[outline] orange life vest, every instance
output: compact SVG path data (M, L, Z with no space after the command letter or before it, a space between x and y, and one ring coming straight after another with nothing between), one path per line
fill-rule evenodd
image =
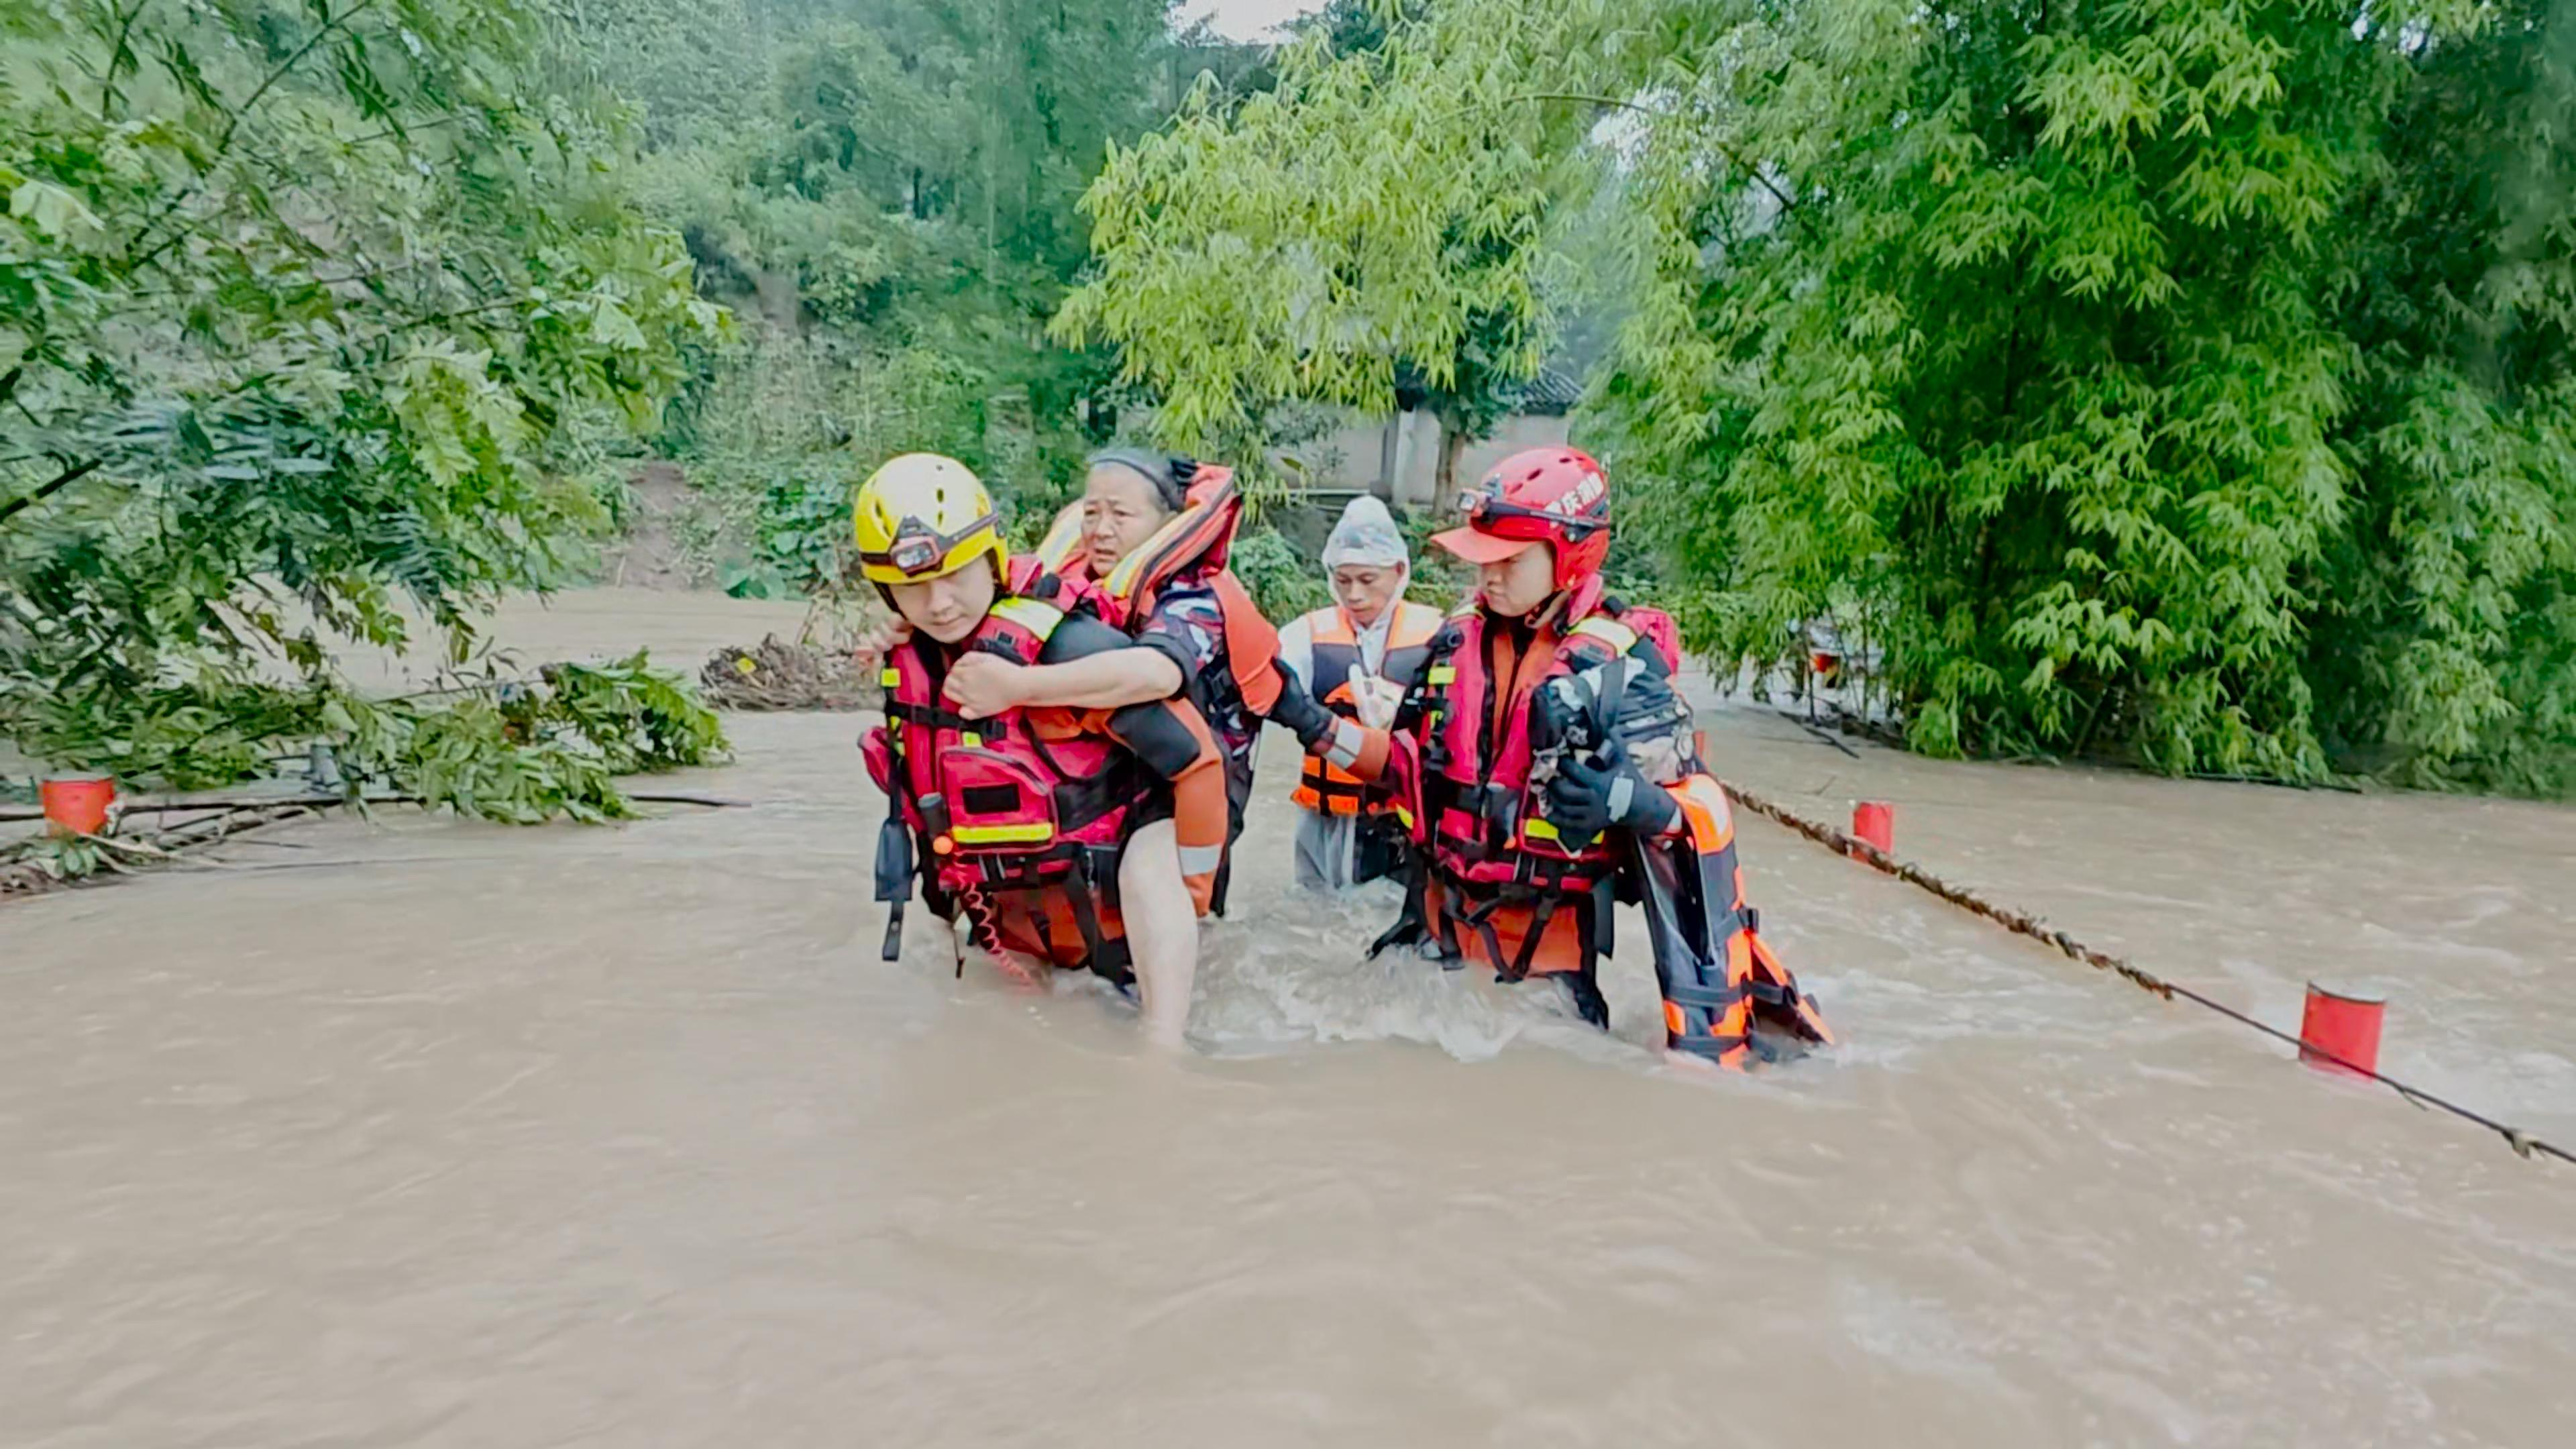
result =
M1333 604L1304 616L1313 640L1307 689L1321 705L1347 718L1358 717L1348 683L1353 667L1365 668L1358 633L1344 609ZM1409 690L1419 678L1432 641L1444 621L1439 609L1398 598L1376 676ZM1291 801L1304 810L1346 816L1362 812L1365 788L1360 780L1318 755L1303 756L1300 779ZM1391 808L1383 802L1368 808L1374 814Z
M1707 774L1694 774L1674 791L1688 833L1687 847L1640 852L1641 868L1670 877L1643 894L1650 931L1659 938L1656 955L1669 1046L1732 1068L1775 1055L1777 1042L1830 1045L1834 1039L1815 1001L1803 991L1760 934L1758 913L1746 900L1729 802L1722 786ZM1697 964L1686 974L1674 965L1685 958Z

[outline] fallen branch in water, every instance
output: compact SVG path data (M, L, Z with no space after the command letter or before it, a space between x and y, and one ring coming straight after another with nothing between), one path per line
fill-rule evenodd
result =
M371 793L356 797L330 793L298 796L270 796L120 803L115 807L120 816L261 810L279 807L313 810L357 804L374 805L423 804L423 797L394 793ZM682 792L624 792L628 801L694 805L711 808L746 808L754 802ZM0 810L0 822L30 822L46 818L41 809Z
M21 861L0 862L0 899L43 894L59 888L64 884L57 878L32 863Z
M753 802L722 797L680 792L629 792L621 792L627 801L640 803L693 805L708 808L749 808ZM428 803L422 796L395 793L371 794L360 797L365 805L424 805ZM339 797L318 797L312 804L343 803Z
M320 813L311 802L276 802L258 806L236 807L211 819L187 822L159 834L156 839L172 850L190 848L288 820L313 816Z
M318 817L325 809L354 805L424 804L422 796L380 793L352 797L340 794L147 802L120 805L118 815L189 814L201 816L143 836L96 835L40 836L12 843L0 863L0 899L49 893L98 871L127 876L146 868L185 865L197 868L233 870L247 868L181 854L285 820ZM752 802L687 792L628 793L630 801L716 808L747 808ZM42 820L40 811L0 813L0 819Z
M242 798L222 798L182 801L132 802L120 800L114 808L119 816L155 815L234 811L288 805L307 807L345 803L337 794L311 796L273 796ZM42 809L0 810L0 822L27 822L45 819Z
M1860 759L1859 752L1838 736L1827 731L1820 725L1784 711L1775 711L1782 719L1787 720L1811 734L1820 741L1835 748L1848 757L1855 759Z

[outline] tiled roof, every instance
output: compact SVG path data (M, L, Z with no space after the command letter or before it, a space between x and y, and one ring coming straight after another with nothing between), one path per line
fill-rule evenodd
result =
M1520 413L1560 415L1569 411L1581 400L1583 389L1580 380L1557 368L1547 366L1523 388Z

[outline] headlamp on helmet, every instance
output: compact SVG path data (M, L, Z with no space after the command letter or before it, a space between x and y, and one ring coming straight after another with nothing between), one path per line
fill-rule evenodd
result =
M862 553L862 564L894 569L910 580L950 572L949 557L958 545L999 526L998 514L986 513L958 530L943 534L915 516L907 515L901 520L889 545L880 553Z

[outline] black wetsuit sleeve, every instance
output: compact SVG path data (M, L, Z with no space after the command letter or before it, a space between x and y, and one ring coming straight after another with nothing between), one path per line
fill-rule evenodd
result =
M1292 730L1302 746L1310 748L1332 732L1336 716L1319 703L1302 683L1282 665L1273 665L1280 670L1285 684L1267 717L1271 722Z
M1132 637L1088 613L1069 613L1057 626L1042 649L1038 661L1043 664L1063 663L1120 648L1137 647L1149 649L1172 660L1180 672L1180 684L1169 697L1184 698L1199 673L1196 660L1187 642L1159 630L1148 629L1143 635Z
M1121 707L1108 715L1108 731L1160 779L1173 779L1199 760L1203 744L1168 701L1153 701ZM1141 646L1122 632L1093 617L1072 614L1059 623L1040 652L1038 663L1063 663L1115 650Z
M1166 701L1154 701L1124 706L1111 713L1107 722L1109 732L1161 780L1174 780L1201 759L1204 746L1203 735L1193 732L1179 711L1191 707Z
M1054 629L1041 649L1037 662L1043 664L1060 664L1131 646L1135 643L1123 633L1094 617L1081 614L1068 614Z

